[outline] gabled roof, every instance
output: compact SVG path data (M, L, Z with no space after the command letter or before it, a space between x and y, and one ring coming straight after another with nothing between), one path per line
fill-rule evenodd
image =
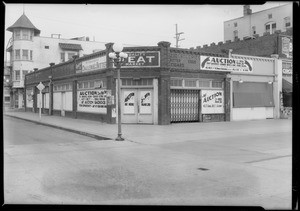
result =
M64 50L71 50L76 51L83 50L80 44L63 43L59 43L60 48Z
M36 35L40 34L40 30L35 27L24 13L13 25L7 28L7 31L13 32L13 29L16 28L23 28L34 29L34 35Z

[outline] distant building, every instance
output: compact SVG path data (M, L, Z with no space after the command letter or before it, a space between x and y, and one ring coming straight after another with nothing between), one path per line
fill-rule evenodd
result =
M7 28L7 31L12 32L12 36L10 39L6 49L7 53L6 58L8 64L4 67L11 72L11 90L10 90L12 101L11 107L16 108L20 108L24 106L23 96L24 82L24 75L33 71L35 67L39 69L49 66L49 63L59 63L64 62L70 59L75 55L82 56L86 54L90 54L101 49L105 49L105 44L100 42L90 41L88 37L83 37L68 39L63 39L60 34L54 34L50 37L41 37L40 35L41 31L33 25L26 15L24 13L13 25Z
M265 33L273 34L276 30L280 30L283 32L294 26L293 25L293 14L292 16L293 8L293 3L289 3L284 5L261 11L253 13L251 9L250 10L250 5L244 5L243 17L237 18L230 20L224 22L224 41L230 40L234 41L238 39L242 40L243 39L250 39L258 35L261 36Z

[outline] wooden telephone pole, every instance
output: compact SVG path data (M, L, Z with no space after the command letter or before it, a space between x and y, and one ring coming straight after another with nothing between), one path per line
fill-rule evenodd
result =
M184 39L180 39L180 35L185 33L183 32L178 33L177 23L176 25L175 23L176 27L176 31L174 39L175 37L176 40L176 48L180 47L179 46L178 44L180 40L181 41L185 39L183 38Z

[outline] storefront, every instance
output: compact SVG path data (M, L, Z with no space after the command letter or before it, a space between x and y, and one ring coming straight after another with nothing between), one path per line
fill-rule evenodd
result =
M231 73L232 99L232 111L231 120L235 121L242 120L271 119L276 118L275 112L278 107L278 102L277 97L278 93L278 82L275 78L275 60L272 58L258 57L239 55L234 54L232 57L236 63L240 63L241 65L235 69L233 69Z
M45 113L62 116L95 120L110 123L117 123L117 106L121 106L122 115L122 123L145 124L168 124L178 122L196 122L229 121L230 113L230 82L227 76L230 72L226 69L212 68L207 58L221 55L213 54L202 54L198 51L172 48L168 42L159 42L158 46L144 47L125 47L124 52L128 54L128 58L124 61L121 71L121 105L117 103L117 76L114 65L107 56L112 50L112 42L106 45L106 50L82 57L63 63L42 69L26 75L26 110L37 112L41 105ZM42 103L39 102L39 92L36 87L41 81L46 87L42 92Z

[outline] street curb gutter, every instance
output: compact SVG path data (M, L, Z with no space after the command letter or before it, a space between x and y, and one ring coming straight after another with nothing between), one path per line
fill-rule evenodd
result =
M98 140L111 140L113 139L101 136L86 132L63 127L51 124L45 123L38 121L28 119L20 117L19 117L12 115L4 114L5 116L12 117L18 119L24 120L30 122L42 125L52 127L58 129L63 130L74 133L86 136L97 139Z

